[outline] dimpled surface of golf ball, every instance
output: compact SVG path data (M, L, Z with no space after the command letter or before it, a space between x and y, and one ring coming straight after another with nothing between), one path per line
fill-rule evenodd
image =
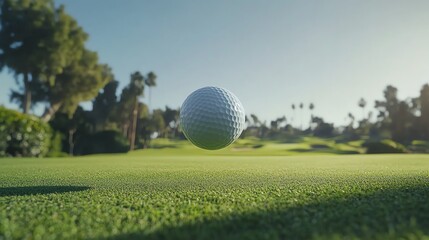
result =
M225 89L217 87L204 87L193 92L188 96L182 105L180 112L180 124L186 138L196 146L208 150L215 150L223 148L234 142L240 135L244 129L245 121L245 114L243 106L237 97L229 91Z

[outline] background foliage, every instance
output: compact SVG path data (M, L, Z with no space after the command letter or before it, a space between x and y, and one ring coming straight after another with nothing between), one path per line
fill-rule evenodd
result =
M23 114L0 106L0 156L11 156L34 157L41 157L46 156L50 149L51 145L52 130L48 124L33 116Z
M179 126L179 117L180 109L167 107L155 109L151 107L152 91L157 85L158 75L151 71L145 72L138 70L131 72L128 84L121 89L110 66L99 62L98 53L87 48L86 43L89 36L73 17L69 15L63 5L56 5L53 0L0 0L0 70L5 68L15 76L17 88L11 89L10 100L18 105L24 113L30 113L34 108L45 109L40 118L51 126L55 132L50 150L54 156L61 155L59 151L73 155L100 153L124 152L127 145L129 150L152 148L153 138L184 139ZM378 100L371 104L362 97L355 102L362 111L362 116L356 116L351 113L344 113L349 122L344 126L336 126L314 113L318 103L297 102L291 105L293 114L287 116L280 112L277 118L270 120L261 120L255 113L248 113L246 119L247 127L240 137L283 142L296 142L306 137L316 137L343 143L361 140L368 153L428 152L429 147L429 85L425 84L418 95L402 99L398 97L399 90L393 86L386 86ZM21 156L29 155L21 146L15 151L3 141L0 145L4 156L8 148L8 155ZM15 139L28 135L28 129L15 127ZM92 100L92 109L83 109L79 104ZM46 150L39 152L35 150L33 155L46 155ZM3 118L12 119L17 115L13 112L5 112L12 115ZM311 117L309 122L302 122L303 116ZM0 132L1 139L7 139L7 133ZM314 145L320 150L328 143ZM87 140L96 139L96 143ZM30 131L39 131L35 128Z

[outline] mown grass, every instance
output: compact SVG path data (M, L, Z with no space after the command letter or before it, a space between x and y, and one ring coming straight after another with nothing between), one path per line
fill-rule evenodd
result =
M373 239L420 239L429 237L429 155L322 155L268 156L212 156L188 150L189 155L168 152L178 147L138 152L122 155L51 159L0 159L0 239L257 239L352 239L356 238Z

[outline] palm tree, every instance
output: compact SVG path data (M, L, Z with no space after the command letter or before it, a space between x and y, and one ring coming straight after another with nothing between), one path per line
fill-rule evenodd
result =
M286 117L284 116L277 118L276 121L279 127L285 122L287 121Z
M296 108L295 104L293 104L291 105L293 112L292 122L291 120L292 124L293 123L295 119L295 110Z
M260 124L261 123L259 119L255 114L251 114L250 117L252 118L253 124L254 127L258 127Z
M130 126L131 126L129 137L130 145L130 151L134 150L135 146L136 135L137 127L138 105L139 105L138 98L143 95L144 89L144 81L145 81L143 76L140 72L136 71L135 73L131 74L131 81L129 87L133 97L132 116L131 122Z
M312 103L309 104L310 116L310 126L311 128L311 124L313 116L313 111L315 107L316 106Z
M349 125L353 128L354 123L355 119L354 115L352 113L348 113L348 117L350 120L350 124Z
M147 75L146 79L145 77L145 84L149 89L149 109L151 109L151 88L155 86L156 86L156 80L157 76L152 72L150 72Z
M361 109L362 107L362 117L364 120L365 116L365 112L364 110L365 108L367 103L365 99L363 98L361 98L358 103L358 105Z
M315 107L313 103L310 103L309 106L310 111L314 110Z
M302 113L304 105L302 102L299 104L299 108L302 109L300 111L300 115L301 127L300 127L302 131L303 124L302 123Z

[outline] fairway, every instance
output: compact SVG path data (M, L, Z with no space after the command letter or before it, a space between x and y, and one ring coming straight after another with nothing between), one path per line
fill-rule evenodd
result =
M141 152L125 155L95 156L78 158L42 159L0 159L0 239L133 239L197 239L240 239L324 239L341 238L390 239L402 237L418 239L429 236L429 155L367 155L248 156L175 156L159 151L148 154Z

